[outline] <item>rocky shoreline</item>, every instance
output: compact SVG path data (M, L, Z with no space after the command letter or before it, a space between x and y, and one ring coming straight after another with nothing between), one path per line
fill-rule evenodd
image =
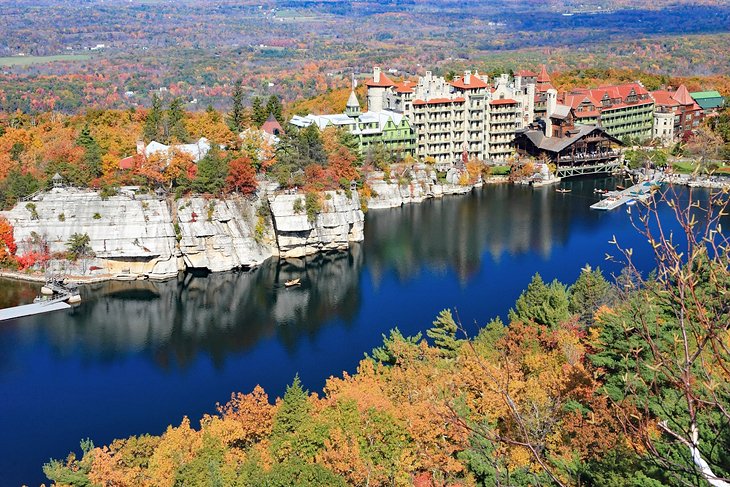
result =
M447 195L466 194L486 183L506 183L506 178L496 177L468 185L436 181L435 175L423 169L415 172L406 185L386 180L383 173L373 173L367 180L372 192L363 204L359 191L327 191L320 194L316 212L306 212L306 195L264 188L256 198L233 196L222 200L196 196L173 199L128 192L105 198L95 191L70 188L55 188L18 204L12 210L0 212L13 226L18 256L42 250L51 256L44 271L0 271L0 277L42 282L47 274L63 275L78 282L89 283L110 280L152 279L161 280L172 278L184 270L202 269L213 272L256 267L271 257L298 258L318 253L348 250L352 242L364 240L364 208L373 209L397 207ZM62 257L68 249L66 244L74 234L88 235L91 255L72 261Z

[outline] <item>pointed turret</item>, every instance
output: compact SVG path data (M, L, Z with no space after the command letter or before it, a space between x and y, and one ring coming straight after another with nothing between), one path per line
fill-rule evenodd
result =
M693 105L695 102L688 91L685 85L681 84L673 96L674 99L682 105Z
M541 65L541 70L537 78L537 83L551 83L551 81L550 76L549 76L545 65Z
M345 114L352 118L358 118L361 114L361 109L359 101L355 93L356 81L353 75L352 85L352 89L346 105Z

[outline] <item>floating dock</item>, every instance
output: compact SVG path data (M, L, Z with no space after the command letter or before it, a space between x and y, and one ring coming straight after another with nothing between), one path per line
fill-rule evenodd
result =
M653 180L641 182L621 191L615 191L607 193L604 199L590 206L591 209L607 211L617 208L632 200L645 201L650 197L654 189L658 185L658 181Z
M3 321L38 314L61 310L70 309L72 306L66 302L69 296L62 296L64 297L45 301L3 309L0 309L0 321Z

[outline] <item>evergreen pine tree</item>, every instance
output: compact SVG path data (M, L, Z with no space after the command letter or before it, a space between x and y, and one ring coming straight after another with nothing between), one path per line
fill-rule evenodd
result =
M153 94L152 105L147 115L144 126L143 133L145 141L149 143L154 140L159 140L161 137L160 128L162 120L162 116L161 101L157 95L158 94Z
M91 178L98 177L102 174L102 163L101 159L102 153L101 149L96 141L91 135L89 127L87 123L82 129L76 141L77 145L84 148L85 152L83 160L85 165L88 170Z
M233 103L232 110L228 118L228 124L231 130L236 134L238 134L243 131L245 124L245 111L243 103L243 87L242 80L238 79L235 83L232 98Z
M178 97L175 97L172 101L167 112L167 118L168 140L173 140L177 142L183 143L187 142L188 136L187 130L184 124L184 113L182 100Z
M301 431L309 420L310 405L308 401L309 392L302 387L301 381L297 373L291 385L287 387L285 394L273 421L271 439L272 452L276 455L280 455L282 459L287 457L290 451L295 435Z
M252 120L253 124L259 127L267 120L268 115L262 101L260 97L253 97L252 104Z
M264 119L261 123L263 123L271 114L275 117L280 124L283 119L283 108L280 99L275 95L271 95L268 99L265 110Z
M219 150L214 144L204 158L199 161L197 165L197 171L195 179L193 182L193 189L200 193L206 193L218 195L224 187L228 169L227 161L223 158Z
M612 287L604 277L599 267L593 270L588 264L582 271L575 283L569 288L569 312L580 315L581 320L587 325L593 324L593 314L600 306L608 301Z
M458 328L450 310L446 309L441 311L436 319L433 323L433 327L426 331L428 337L433 339L435 346L442 350L445 356L455 356L459 347L459 341L455 338Z
M527 288L516 301L514 309L510 309L509 314L510 321L533 322L542 325L553 327L570 317L568 306L568 294L564 285L556 280L549 285L545 284L540 275L536 273Z

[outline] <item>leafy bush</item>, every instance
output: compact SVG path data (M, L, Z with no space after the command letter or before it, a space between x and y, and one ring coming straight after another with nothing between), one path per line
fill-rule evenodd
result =
M320 195L314 192L308 192L305 196L305 204L308 221L312 224L316 219L317 215L322 209L322 204L320 200Z

